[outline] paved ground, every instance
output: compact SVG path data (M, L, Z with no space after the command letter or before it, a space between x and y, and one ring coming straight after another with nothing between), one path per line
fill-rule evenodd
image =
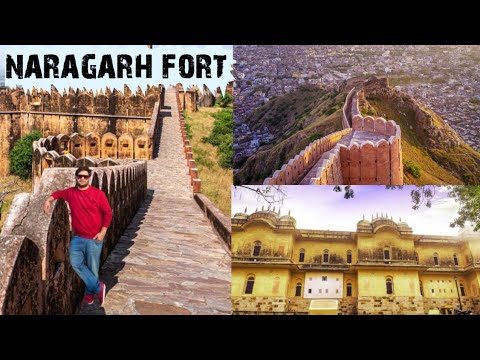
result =
M356 142L360 144L366 141L371 141L374 143L382 139L388 140L390 136L386 136L378 133L363 131L355 130L357 131L352 131L351 133L344 136L339 142L341 144L345 144L343 145L349 146L351 143Z
M101 308L95 299L94 305L82 304L80 314L230 314L231 310L230 294L231 288L231 258L225 244L216 234L193 199L179 127L178 111L175 102L175 93L171 87L166 93L165 108L158 158L148 162L148 184L149 192L145 204L139 211L102 268L100 278L107 284L107 295L105 304Z

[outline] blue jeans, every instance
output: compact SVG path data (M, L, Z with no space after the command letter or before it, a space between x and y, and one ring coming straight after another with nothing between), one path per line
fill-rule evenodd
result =
M100 284L98 279L98 275L100 262L100 257L103 245L103 241L99 241L91 239L88 239L77 236L73 236L70 245L70 261L73 268L86 285L86 290L87 294L98 294L100 291Z

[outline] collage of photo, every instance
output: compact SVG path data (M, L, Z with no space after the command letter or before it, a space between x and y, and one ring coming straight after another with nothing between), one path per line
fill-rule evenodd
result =
M4 77L20 70L19 59L4 64L8 46L0 47L0 179L0 314L13 315L480 315L480 45L233 45L214 48L231 52L233 57L216 69L207 55L179 56L178 65L185 74L190 63L195 74L224 74L215 82L190 79L179 82L148 80L133 86L129 70L135 56L119 55L116 69L127 79L101 80L101 88L73 82L65 88L53 77L48 88L13 85ZM136 66L147 67L149 51L159 51L160 45L121 47L120 52L141 50ZM52 75L57 65L50 63Z

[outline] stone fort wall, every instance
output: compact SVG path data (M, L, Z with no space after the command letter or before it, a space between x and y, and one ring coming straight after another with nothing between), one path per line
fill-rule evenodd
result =
M292 159L282 166L280 170L276 170L272 176L264 180L263 185L288 185L297 184L320 158L334 148L343 136L350 133L352 129L348 128L343 130L335 132L315 141L311 143L303 150Z
M154 107L148 132L145 134L134 137L130 133L125 133L117 137L114 133L106 133L101 136L97 133L91 132L85 136L75 133L70 136L62 134L39 139L33 143L32 166L32 174L34 190L37 188L42 174L45 169L53 167L70 167L87 166L91 167L102 166L106 166L111 162L114 166L119 164L110 159L128 159L151 160L154 154L155 142L159 137L159 133L161 130L160 103L158 101Z
M272 176L264 180L263 185L286 185L297 184L303 179L316 163L321 162L314 176L306 180L309 185L347 185L354 184L403 185L403 171L400 127L392 120L387 121L382 118L375 119L369 116L364 118L360 113L357 90L353 88L348 94L342 110L342 125L344 129L326 136L313 142L292 159L282 166L280 170L276 170ZM353 142L347 146L339 142L354 131L361 131L379 134L389 138L374 142L370 141Z
M193 189L193 193L201 193L201 179L199 178L198 171L193 155L192 148L190 144L186 129L185 119L183 113L181 92L178 86L176 88L176 102L177 108L179 115L179 122L180 130L182 138L184 151L185 155L186 163L188 167L191 181L191 185Z
M54 202L50 214L45 214L42 209L44 201L52 192L74 185L74 168L49 168L44 171L37 191L31 194L20 194L15 197L10 211L7 216L0 238L0 261L2 265L0 269L0 314L74 314L80 306L83 296L83 284L71 267L69 260L69 248L71 233L68 204L61 200ZM147 191L147 166L145 161L135 161L124 165L93 168L92 185L104 191L113 211L113 218L105 239L101 258L102 264L117 242L143 202Z
M0 91L0 176L7 175L9 167L8 154L18 140L23 136L35 130L40 131L43 137L56 136L60 134L79 134L86 136L91 133L98 134L100 137L107 133L111 133L118 137L124 134L129 134L134 138L144 135L150 135L153 115L155 111L157 120L164 105L165 91L164 86L149 86L144 93L139 88L134 94L126 85L123 92L107 88L94 93L85 89L75 91L71 88L62 94L53 87L51 92L36 89L24 91L20 89L12 89Z

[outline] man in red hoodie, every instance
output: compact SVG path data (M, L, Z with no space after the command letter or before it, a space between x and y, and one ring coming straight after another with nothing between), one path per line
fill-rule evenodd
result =
M92 172L90 168L86 167L80 167L75 171L76 182L76 186L55 192L48 198L44 204L44 212L48 213L50 209L50 205L53 200L60 199L68 202L71 212L72 225L74 233L70 245L70 261L74 270L84 282L86 287L85 301L89 304L93 304L94 298L94 294L98 294L98 297L100 305L104 304L106 288L104 283L99 281L98 275L103 242L106 233L112 219L112 211L104 192L95 187L89 186L89 182Z

